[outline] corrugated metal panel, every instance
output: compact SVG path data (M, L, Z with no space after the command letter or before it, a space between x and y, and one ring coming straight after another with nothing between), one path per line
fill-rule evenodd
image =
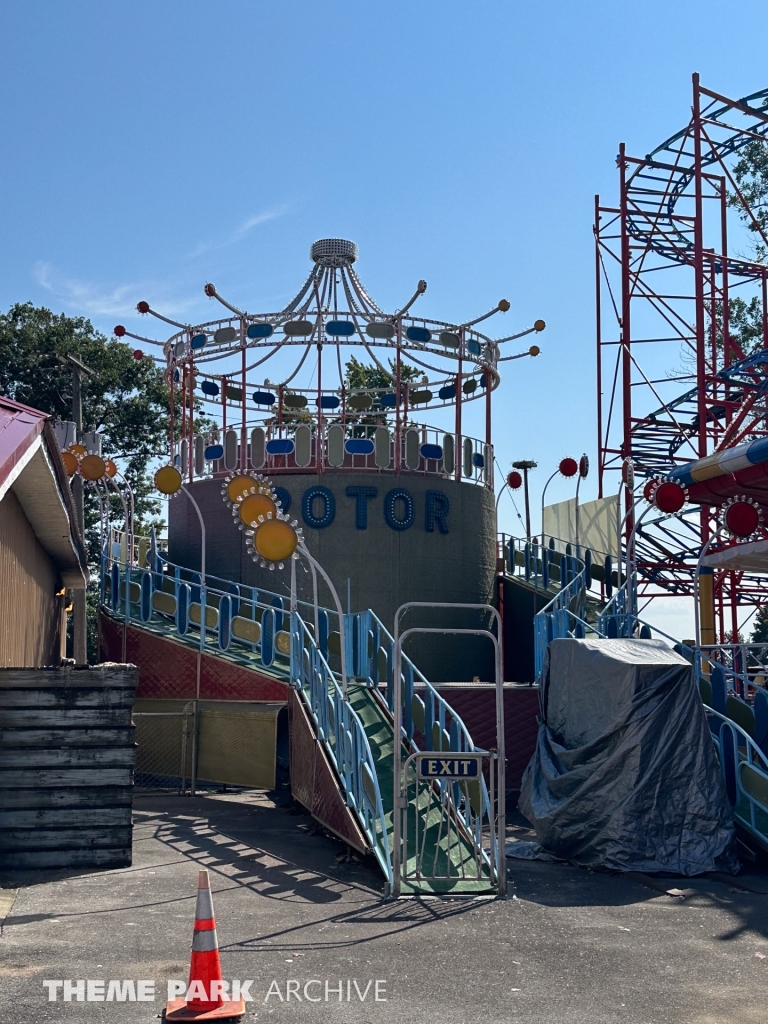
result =
M86 670L13 669L0 671L0 869L81 866L119 867L131 864L131 809L135 752L131 715L138 675L134 667L112 665Z
M51 560L39 543L13 491L9 491L0 503L0 667L36 667L59 664L59 635L61 600L55 594L61 587L60 578Z

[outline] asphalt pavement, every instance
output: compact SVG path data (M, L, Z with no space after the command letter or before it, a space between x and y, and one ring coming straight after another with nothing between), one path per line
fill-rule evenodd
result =
M316 1024L501 1024L766 1024L768 1020L768 875L752 867L736 878L652 879L596 873L562 864L510 860L510 896L506 899L412 899L384 902L382 877L371 859L350 858L343 846L282 794L249 793L183 797L158 793L136 796L133 866L115 871L8 874L0 879L0 1021L21 1024L155 1021L163 1011L168 981L187 979L199 866L209 869L224 979L249 982L246 1022L312 1022ZM529 838L520 819L510 827L510 837Z

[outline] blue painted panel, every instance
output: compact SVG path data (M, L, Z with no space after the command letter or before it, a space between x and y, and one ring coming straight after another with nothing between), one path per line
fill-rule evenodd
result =
M273 334L274 330L271 324L263 323L249 324L246 333L248 338L252 339L261 338L268 338Z
M374 441L364 438L357 438L355 439L349 439L345 441L345 450L348 454L357 455L371 455L374 451Z
M480 355L481 351L480 343L473 339L469 339L467 342L467 350L470 354L475 355Z
M202 348L206 345L207 338L206 334L198 334L192 337L190 345L193 350L197 350Z
M420 450L421 456L425 459L441 460L443 456L443 451L441 445L427 443L421 445Z
M231 638L232 604L231 598L227 596L222 596L219 605L218 638L218 645L221 650L228 650L230 646Z
M223 458L224 450L221 444L207 446L204 451L204 458L208 461L218 460Z
M438 397L442 400L446 401L455 398L456 394L456 386L452 384L440 388L438 392Z
M422 343L429 343L431 340L431 332L424 327L412 326L407 328L406 333L407 338L412 341Z
M382 407L387 408L395 408L397 404L397 396L393 393L388 393L380 396L379 402Z
M263 611L261 623L262 628L261 639L261 657L262 663L265 667L269 667L273 664L274 656L275 618L275 613L273 609L269 608Z
M339 407L340 403L340 399L336 396L321 396L320 401L320 408L327 409L335 409Z
M483 468L485 460L484 461L484 456L480 453L475 452L472 456L472 464L477 468Z
M292 439L273 439L267 442L266 446L266 450L269 455L287 455L293 453L295 446Z
M319 631L318 646L321 653L326 660L328 659L328 653L329 621L327 610L321 609L318 612L318 633Z
M209 396L215 396L219 395L220 391L219 385L213 381L204 380L201 385L201 389L203 393Z
M180 635L186 635L188 630L189 622L188 613L190 601L190 586L183 584L178 587L176 617L176 624L177 630Z
M148 571L142 572L141 581L140 608L141 618L143 622L148 622L152 615L152 574Z
M330 321L325 326L325 330L328 335L337 336L352 336L355 332L355 324L349 321Z
M275 395L266 391L255 391L252 395L252 400L255 404L264 405L268 405L270 406L274 404L276 400Z

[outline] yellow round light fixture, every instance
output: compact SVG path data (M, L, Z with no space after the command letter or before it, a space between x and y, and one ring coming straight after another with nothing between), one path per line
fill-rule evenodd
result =
M163 494L170 495L176 494L180 489L182 485L182 479L181 474L177 468L173 466L162 466L155 474L154 481L156 489Z
M282 562L291 558L297 548L298 538L295 528L286 519L272 519L266 521L259 526L254 535L253 542L256 553L267 562Z
M105 475L106 467L105 461L99 456L94 454L88 454L83 457L80 463L80 472L85 479L91 481L99 480Z
M61 452L62 461L65 469L68 475L72 476L76 473L79 464L77 458L72 452L66 450Z
M256 487L257 482L253 477L245 475L239 475L230 480L226 485L226 492L227 496L232 503L237 504L241 502L251 491L251 489Z
M277 506L270 496L264 493L250 494L242 500L237 510L242 523L246 525L258 524L260 515L266 520L270 516L274 518L277 516Z

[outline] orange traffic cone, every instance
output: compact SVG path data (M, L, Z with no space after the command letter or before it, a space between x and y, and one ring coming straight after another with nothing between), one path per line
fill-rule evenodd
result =
M226 985L222 979L208 870L202 868L199 872L198 889L187 995L189 999L181 998L167 1001L164 1019L168 1021L203 1021L242 1017L245 1012L245 1000L229 1001L225 999Z

